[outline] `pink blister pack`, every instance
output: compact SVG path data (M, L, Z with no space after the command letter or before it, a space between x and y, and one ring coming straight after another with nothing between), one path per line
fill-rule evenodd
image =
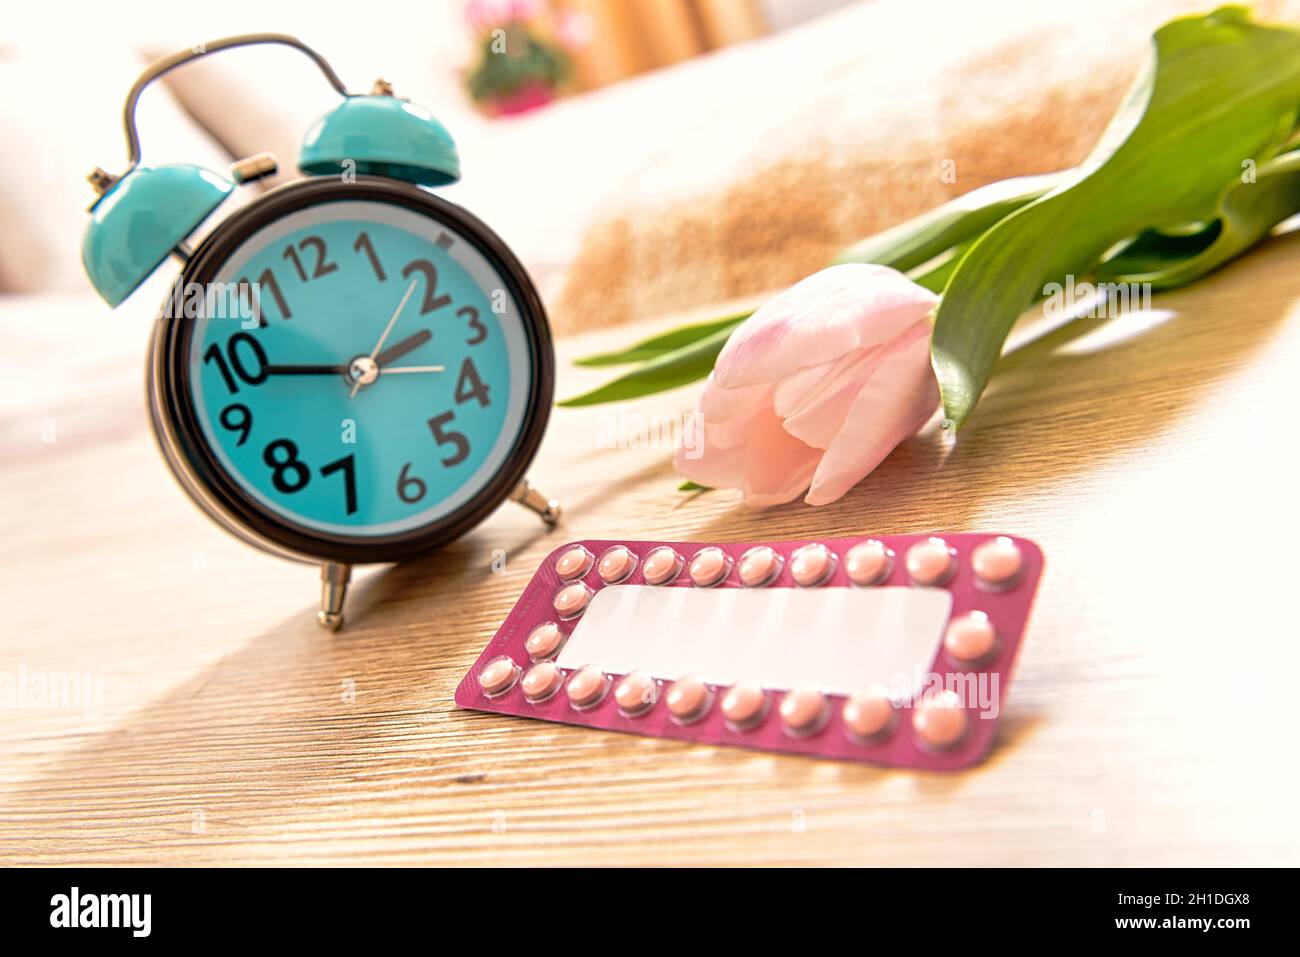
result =
M961 533L900 535L775 542L709 543L585 540L562 545L543 561L509 615L457 689L455 700L460 707L637 734L931 770L959 769L981 760L992 743L1042 567L1042 553L1032 541L1008 535Z

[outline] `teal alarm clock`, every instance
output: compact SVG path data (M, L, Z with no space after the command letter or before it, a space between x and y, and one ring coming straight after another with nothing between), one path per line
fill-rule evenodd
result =
M431 191L459 179L459 161L452 137L435 118L379 81L369 95L351 95L324 58L292 36L260 34L223 39L157 61L128 93L124 117L130 163L121 176L95 170L89 178L99 193L83 243L83 263L95 289L115 307L171 256L183 265L156 325L147 369L151 422L164 458L181 485L209 517L245 541L275 555L322 565L321 625L338 629L353 564L401 562L424 554L469 530L510 497L554 525L560 508L524 478L545 430L553 397L554 357L545 311L526 272L501 239L473 215ZM143 166L134 113L146 85L173 68L219 51L254 44L278 44L298 49L313 60L344 100L307 132L297 165L308 177L265 193L225 219L192 249L188 238L239 186L276 172L277 160L265 153L233 164L230 178L190 164Z

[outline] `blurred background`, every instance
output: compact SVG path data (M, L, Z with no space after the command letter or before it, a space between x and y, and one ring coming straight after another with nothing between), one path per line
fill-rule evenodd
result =
M134 78L152 58L236 32L294 33L325 54L351 89L366 93L377 76L434 112L457 138L465 178L443 194L474 211L505 238L535 277L558 334L717 307L785 286L826 264L843 246L995 179L1070 167L1087 155L1139 67L1153 29L1172 16L1205 8L1187 0L1098 0L1082 6L994 0L977 4L876 0L400 0L373 5L237 0L203 6L148 0L113 9L56 0L9 11L0 51L0 141L6 166L0 185L0 337L10 366L0 385L0 456L33 455L40 421L57 415L66 441L128 426L89 396L128 389L137 396L147 332L175 267L168 263L113 316L86 286L78 253L92 193L84 177L94 167L123 168L122 102ZM232 160L269 149L281 158L277 180L241 189L215 219L296 173L294 161L303 133L337 98L308 60L288 49L271 47L226 52L178 70L144 94L140 117L145 162L189 160L223 172ZM1295 3L1257 3L1262 17L1294 15Z

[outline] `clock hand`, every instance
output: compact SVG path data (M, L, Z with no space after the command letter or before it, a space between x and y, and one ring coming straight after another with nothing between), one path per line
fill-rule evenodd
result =
M381 352L375 358L375 364L381 367L378 371L405 372L433 372L444 371L444 366L429 366L407 367L396 369L382 369L383 366L402 357L432 339L432 333L426 329L415 333ZM347 375L351 366L346 364L268 364L263 371L268 375Z
M392 328L418 284L418 279L411 282L396 309L390 318L369 356L370 361L374 363L377 356ZM363 383L358 378L354 383L349 398L354 397Z
M381 352L375 358L375 362L381 367L407 354L432 338L432 332L426 329L415 333Z
M284 364L280 365L268 365L263 369L266 375L304 375L327 374L331 375L346 374L350 368L346 365L314 364Z
M426 373L441 372L445 371L445 366L439 365L425 365L427 366L389 367L380 367L379 372L383 374L412 373Z

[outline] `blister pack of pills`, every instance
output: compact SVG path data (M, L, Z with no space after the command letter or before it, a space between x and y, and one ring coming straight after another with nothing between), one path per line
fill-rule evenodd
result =
M547 557L490 643L457 688L455 700L461 707L638 734L936 770L963 768L983 758L993 739L1043 563L1040 549L1027 539L1003 535L962 533L882 536L758 543L706 543L587 540L566 544Z

